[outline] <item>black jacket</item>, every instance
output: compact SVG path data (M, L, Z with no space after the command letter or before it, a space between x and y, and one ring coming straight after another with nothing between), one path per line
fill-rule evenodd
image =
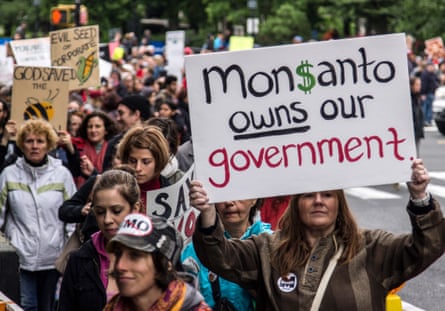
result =
M76 251L71 254L63 277L61 286L58 310L63 311L76 311L80 310L85 311L101 311L106 304L106 291L100 278L100 263L99 256L90 239Z
M103 171L105 171L112 168L112 161L117 151L117 147L119 143L123 137L125 133L119 133L112 138L108 141L108 145L104 156L103 167Z
M93 233L99 230L95 217L93 213L89 213L86 217L82 215L81 211L84 206L88 201L93 187L96 181L97 175L94 175L87 179L87 180L70 199L64 201L63 205L59 208L58 215L60 220L69 223L82 223L81 231L83 236L84 241L88 240Z

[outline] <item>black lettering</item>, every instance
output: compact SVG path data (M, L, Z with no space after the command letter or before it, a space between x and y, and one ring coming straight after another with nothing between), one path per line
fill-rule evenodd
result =
M181 186L179 190L178 196L178 200L175 213L175 217L177 217L186 212L188 206L185 197L183 186ZM182 212L184 213L181 213Z
M234 70L238 73L240 80L241 89L243 98L246 98L247 94L244 75L243 71L240 66L236 65L230 65L224 72L219 66L214 66L209 69L203 69L202 73L203 73L205 93L206 95L206 103L210 104L212 100L211 97L210 87L209 74L214 71L218 73L222 80L223 92L227 94L227 80L230 73Z
M273 81L271 77L269 77L266 73L262 72L257 72L249 78L248 85L249 92L254 96L257 97L261 97L267 95L272 90L273 86ZM268 86L267 86L266 90L262 91L258 91L254 89L253 84L254 84L253 81L255 78L255 77L260 76L260 75L266 77L267 82Z
M395 69L394 64L388 61L383 61L379 63L378 63L374 69L373 75L374 73L374 78L378 81L384 83L386 83L390 81L394 78L395 74ZM389 73L387 77L381 77L379 73L380 73L379 68L383 65L387 65L388 69L389 69Z
M279 84L278 75L280 72L284 72L287 73L287 76L289 84L289 91L294 91L295 87L294 85L293 74L291 70L286 66L282 66L277 69L273 69L271 73L274 77L275 81L275 90L276 94L279 94Z
M362 67L363 69L363 79L366 83L370 83L371 81L368 76L367 69L368 65L372 65L375 61L367 62L366 52L364 48L363 47L359 49L359 51L362 57L362 64L361 64L357 67Z
M300 118L294 115L291 120L295 123L301 123L306 121L308 117L308 115L307 111L302 108L298 108L297 105L301 104L301 102L292 102L290 105L290 109L296 112L300 115Z
M325 61L320 63L319 62L318 66L325 66L328 68L324 71L323 71L319 74L317 79L320 86L336 86L337 84L337 80L335 68L331 63ZM324 77L324 76L326 76L326 81Z
M329 100L324 101L320 108L321 110L321 116L326 120L332 120L336 118L338 114L338 108L334 100L333 100L327 99ZM328 108L331 108L331 112L328 111Z
M344 85L346 81L346 70L344 66L345 63L349 64L351 68L352 78L353 76L353 81L352 81L355 85L357 82L357 71L356 64L352 59L338 60L337 58L337 62L340 66L340 74L341 72L340 83L342 85Z
M151 209L153 215L166 218L170 218L172 211L172 210L167 201L169 197L167 193L161 193L155 198L154 202L155 200L156 205L152 207L147 207L147 209ZM163 210L157 208L162 208L163 206Z
M249 116L244 112L243 111L240 111L236 112L230 117L229 122L229 126L232 130L233 132L237 133L241 133L247 130L250 126ZM238 115L240 117L236 118L238 119L238 123L236 119L235 119ZM244 124L241 123L243 122Z

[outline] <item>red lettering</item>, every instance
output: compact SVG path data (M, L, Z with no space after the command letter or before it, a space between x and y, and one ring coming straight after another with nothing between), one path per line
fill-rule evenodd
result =
M281 156L279 156L279 160L274 163L271 161L273 157L280 154L280 150L276 146L272 146L272 147L267 148L266 155L266 162L269 167L278 167L282 162L283 161Z
M182 232L182 229L184 217L181 217L179 224L177 226L177 230L180 232Z
M242 171L247 170L250 166L250 159L247 155L244 150L239 150L235 152L231 158L230 163L235 170ZM240 159L239 154L244 160L245 164L240 166L238 166L238 162L239 163L241 164L242 160L243 159L236 161L237 159L236 158Z
M406 141L406 139L398 139L397 130L394 128L388 128L388 132L389 131L393 134L393 138L395 138L386 143L388 145L394 145L393 152L394 150L394 156L399 160L404 160L404 157L399 154L398 145Z
M185 225L184 231L185 235L187 238L192 236L195 229L195 226L197 217L194 210L190 210L192 211L188 214L187 219Z
M346 162L356 162L364 158L365 152L368 160L374 157L382 158L392 156L401 161L405 159L400 153L400 145L406 142L406 138L400 138L396 129L391 127L387 129L391 135L390 139L385 139L376 135L360 137L354 136L343 141L338 137L334 137L318 140L320 141L307 141L296 144L288 144L280 146L270 146L260 148L257 152L247 149L240 149L235 151L231 154L224 148L217 149L212 152L209 157L209 165L216 168L222 168L223 172L223 181L218 183L214 177L208 177L212 186L219 188L225 187L230 181L232 171L246 171L253 168L259 169L265 167L269 168L284 167L300 167L306 165L322 165L329 160L341 163ZM388 150L383 149L385 146L393 146Z
M362 145L362 143L360 139L356 137L352 137L346 142L345 147L345 156L348 162L355 162L362 158L363 154L363 152L360 152L356 157L352 157L349 153L356 149Z
M264 154L264 148L261 148L257 159L254 154L249 150L247 151L250 157L257 168L259 168L260 167L263 160Z
M338 160L341 164L344 160L344 157L342 148L341 147L341 142L339 138L334 137L329 139L324 139L318 142L317 145L320 158L320 164L324 164L324 154L322 149L325 144L327 143L329 148L329 155L331 158L334 154L334 147L333 149L334 142L337 146L338 156Z
M298 165L301 166L302 166L303 162L303 158L301 150L305 147L309 148L311 152L312 157L311 158L311 162L312 164L316 164L316 160L317 160L316 156L316 152L315 148L312 143L308 142L303 142L305 143L298 144Z
M367 145L367 158L370 159L372 155L371 152L373 149L370 143L373 140L377 142L378 144L378 148L379 153L378 153L380 158L384 157L383 156L383 144L381 139L377 136L371 136L367 137L364 137L364 139Z
M227 152L225 148L221 148L223 149L218 149L212 152L209 157L209 162L211 166L218 167L223 166L224 172L224 179L222 183L218 183L216 182L211 178L209 178L209 182L215 187L219 187L221 188L226 186L229 182L230 178L230 174L228 162L228 157ZM223 159L219 162L215 162L215 157L216 157L221 154Z

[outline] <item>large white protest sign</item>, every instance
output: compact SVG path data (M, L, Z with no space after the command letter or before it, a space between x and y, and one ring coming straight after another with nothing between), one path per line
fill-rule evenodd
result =
M409 179L411 162L416 156L410 99L405 38L404 34L387 35L271 47L243 51L212 53L185 57L185 63L190 107L196 170L196 178L203 182L213 202L235 199L254 198L357 186L390 183Z
M199 211L191 206L189 200L189 190L190 182L193 177L193 172L194 166L192 166L179 181L174 184L167 187L156 190L148 191L146 205L147 215L153 217L161 217L169 220L178 230L182 235L184 240L186 241L190 239L194 231L196 220L199 214Z
M15 40L10 42L11 48L13 52L17 65L26 66L47 66L47 67L51 66L51 55L50 42L49 37L41 37L43 38L38 38L22 40Z

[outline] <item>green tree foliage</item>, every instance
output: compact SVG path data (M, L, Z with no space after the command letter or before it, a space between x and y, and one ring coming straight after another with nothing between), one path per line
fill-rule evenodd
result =
M277 44L291 41L294 35L301 35L306 39L312 37L322 39L324 34L331 29L337 29L341 37L353 36L357 34L359 18L365 20L368 33L407 32L420 41L433 37L445 35L443 16L445 16L445 0L297 0L257 0L257 8L253 9L247 8L248 0L129 0L95 1L80 0L82 4L87 6L89 15L89 24L100 24L102 42L108 40L108 29L119 28L124 32L133 31L140 35L143 30L138 22L143 17L165 18L169 20L171 29L176 29L182 21L187 22L197 37L203 42L208 33L238 25L245 26L247 17L258 17L260 21L260 32L257 36L257 41L263 44ZM50 8L60 3L74 4L76 0L0 0L0 36L12 36L16 28L23 19L28 23L27 36L44 35L51 30L49 23ZM38 26L38 34L34 32Z
M258 39L262 44L290 43L294 35L300 35L306 38L310 37L310 25L305 13L296 6L289 3L284 3L276 10L276 14L270 16L261 24Z
M394 29L397 32L404 32L413 35L418 40L424 41L423 40L438 36L445 37L445 1L443 0L432 1L422 0L403 0L393 7L391 12L395 18L390 20L390 27Z
M3 26L3 36L11 37L14 35L15 29L22 21L26 21L28 25L35 20L31 17L32 11L31 0L27 1L4 1L0 1L0 14L1 26Z

